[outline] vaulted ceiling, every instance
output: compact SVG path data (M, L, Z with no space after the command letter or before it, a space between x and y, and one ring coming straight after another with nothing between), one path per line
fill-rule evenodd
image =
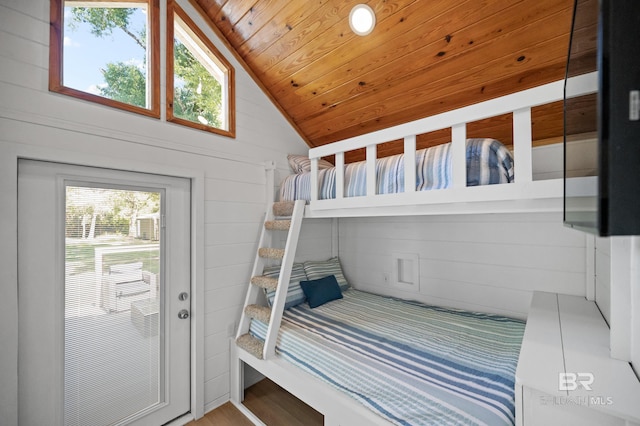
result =
M253 74L310 146L317 146L428 116L564 78L573 0L347 0L191 0L198 5L247 65ZM558 104L534 110L534 139L545 139L560 136L562 131L562 108ZM348 22L349 11L359 2L366 2L376 13L377 24L371 35L360 37L351 32ZM469 126L469 136L491 136L510 140L511 129L508 118L498 117L480 131L493 134L473 135L481 126ZM446 139L450 136L444 131L432 137Z

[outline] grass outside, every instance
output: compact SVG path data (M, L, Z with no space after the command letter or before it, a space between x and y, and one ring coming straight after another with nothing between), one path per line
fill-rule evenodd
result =
M157 241L142 240L129 237L117 236L111 236L107 237L100 237L93 240L67 238L65 246L66 266L67 270L70 275L74 275L94 271L95 263L95 249L101 247L125 247L135 245L158 245ZM108 253L103 255L103 269L102 273L108 273L109 266L143 261L143 270L158 274L160 265L159 258L159 250L155 249L151 249L148 251L140 251L117 253Z

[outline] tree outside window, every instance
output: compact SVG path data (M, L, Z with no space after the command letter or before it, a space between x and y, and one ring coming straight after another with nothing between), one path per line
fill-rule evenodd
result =
M100 1L95 3L75 0L52 0L51 50L50 55L50 90L80 98L159 118L160 73L157 64L159 57L159 0ZM169 19L167 25L167 121L235 137L233 68L180 8L169 0L167 6Z
M233 67L229 64L208 39L198 28L182 9L169 0L169 9L167 43L167 62L173 65L173 79L168 78L171 74L168 69L167 88L167 120L221 134L233 136L235 132L233 113Z
M158 0L144 0L85 2L69 0L51 0L51 35L49 81L50 90L75 97L150 116L159 117L159 75L157 63L159 59L159 13Z

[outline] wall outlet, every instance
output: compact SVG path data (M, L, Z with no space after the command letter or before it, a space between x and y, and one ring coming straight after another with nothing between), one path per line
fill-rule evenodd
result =
M389 282L389 274L385 272L382 273L382 274L384 282L384 283L388 284Z

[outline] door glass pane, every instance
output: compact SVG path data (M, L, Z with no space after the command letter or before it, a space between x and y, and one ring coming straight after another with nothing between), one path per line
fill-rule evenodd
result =
M66 186L65 267L65 328L64 367L65 425L109 425L132 416L163 401L161 341L159 307L161 260L160 193L84 186Z

